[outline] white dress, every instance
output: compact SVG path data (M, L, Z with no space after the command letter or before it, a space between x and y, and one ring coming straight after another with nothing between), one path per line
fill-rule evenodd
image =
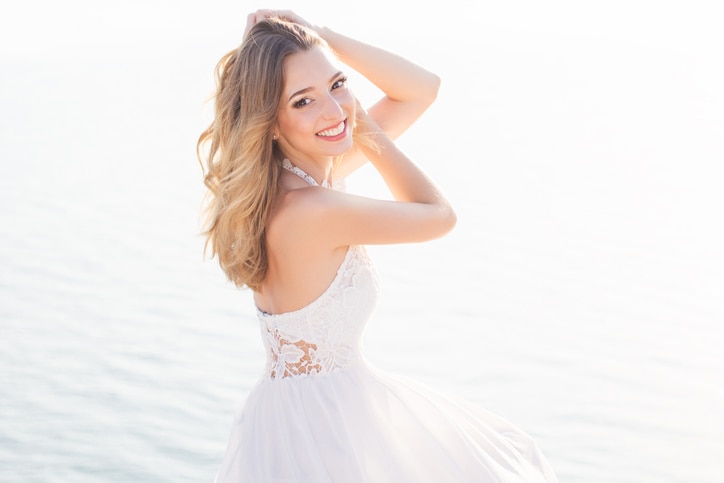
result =
M217 483L277 483L298 482L311 483L556 482L556 476L532 439L514 425L466 401L450 398L421 385L392 377L370 366L361 352L361 341L365 325L375 306L378 290L377 275L363 246L350 246L332 283L316 300L299 310L273 315L258 311L261 333L267 356L267 367L234 420L227 449L215 479Z

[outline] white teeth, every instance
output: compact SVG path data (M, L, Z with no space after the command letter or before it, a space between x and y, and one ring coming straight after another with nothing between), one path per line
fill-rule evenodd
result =
M345 125L344 121L342 121L341 123L334 128L319 132L317 135L326 137L330 137L338 135L343 132Z

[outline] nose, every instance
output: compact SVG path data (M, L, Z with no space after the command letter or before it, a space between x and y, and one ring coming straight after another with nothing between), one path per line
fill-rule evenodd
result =
M323 110L323 114L324 118L334 120L338 120L342 117L344 112L340 103L338 99L333 95L330 92L326 97Z

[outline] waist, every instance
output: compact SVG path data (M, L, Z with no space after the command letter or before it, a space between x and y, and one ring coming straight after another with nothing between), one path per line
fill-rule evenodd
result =
M329 347L323 343L311 343L304 341L284 344L268 350L265 376L271 379L278 379L329 374L348 368L361 361L362 357L358 346L354 346L350 344L341 344L334 347Z

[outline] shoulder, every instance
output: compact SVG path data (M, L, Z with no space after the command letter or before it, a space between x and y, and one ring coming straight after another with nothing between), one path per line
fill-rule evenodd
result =
M380 217L379 206L386 206L398 204L390 201L383 202L323 187L310 186L289 191L280 196L275 213L268 223L267 238L271 245L278 249L288 249L292 246L310 246L315 250L327 250L354 244L365 244L369 242L365 234L370 229L379 234L382 228L378 226L384 217Z
M277 241L286 241L292 239L300 241L306 238L319 237L320 233L316 228L331 216L335 208L339 206L341 193L321 187L311 186L302 188L290 190L279 195L276 206L267 225L267 236L270 242Z
M303 246L316 250L327 250L350 245L404 243L430 240L441 236L454 227L454 217L444 210L422 203L374 199L319 187L306 187L285 192L280 198L276 212L268 224L267 239L275 249L288 249Z
M290 218L295 220L297 219L310 220L333 207L341 200L343 193L323 187L315 186L309 186L307 187L290 190L283 194L279 197L277 211L279 216L283 219Z

